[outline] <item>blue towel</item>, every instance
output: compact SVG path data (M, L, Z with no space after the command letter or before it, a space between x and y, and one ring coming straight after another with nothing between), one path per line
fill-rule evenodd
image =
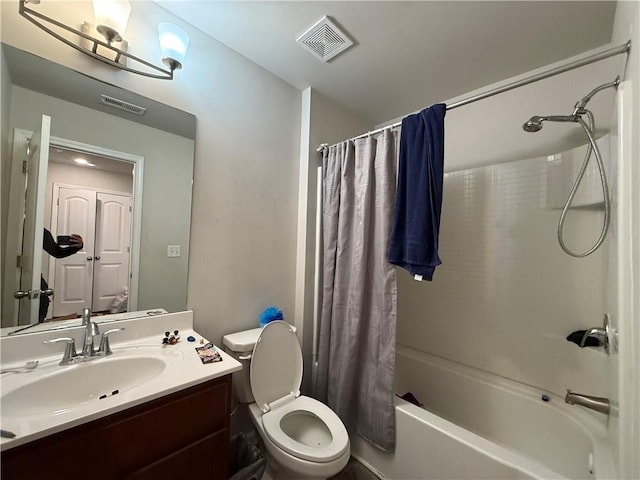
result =
M436 266L441 263L438 253L438 240L442 199L444 151L444 118L446 110L446 104L436 104L403 119L400 142L398 177L398 183L388 258L390 263L403 267L413 275L425 280L431 280Z

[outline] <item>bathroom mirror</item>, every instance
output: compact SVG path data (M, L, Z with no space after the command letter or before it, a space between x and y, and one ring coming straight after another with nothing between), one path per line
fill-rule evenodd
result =
M77 325L76 315L85 305L100 313L100 322L186 309L186 294L196 118L191 114L109 84L3 43L2 108L4 147L2 165L2 333L6 334L37 322L23 333ZM50 119L50 145L39 188L25 193L26 178L21 173L23 161L32 169L30 162L36 148L34 133L43 116ZM66 260L53 257L42 250L44 228L57 237L82 232L84 248ZM32 294L16 300L16 292L29 292L19 282L30 268L33 285L40 287L40 275L54 291L44 322L38 322L40 299ZM20 213L30 200L41 206L38 215ZM22 238L28 224L32 226L29 238ZM23 253L23 239L33 253ZM106 258L115 252L121 252L119 259ZM93 220L85 220L85 210L91 213ZM31 156L26 155L31 141ZM84 165L75 164L82 157Z

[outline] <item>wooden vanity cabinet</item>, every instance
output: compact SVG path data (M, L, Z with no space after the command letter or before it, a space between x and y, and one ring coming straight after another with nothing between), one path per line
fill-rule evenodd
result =
M163 397L2 452L1 469L3 480L58 480L68 478L155 480L201 479L224 480L228 479L229 427L231 396L231 374Z

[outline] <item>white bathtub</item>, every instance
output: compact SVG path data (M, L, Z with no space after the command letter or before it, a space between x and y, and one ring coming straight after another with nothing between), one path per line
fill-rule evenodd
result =
M607 445L605 422L581 407L566 405L562 398L509 380L407 348L399 346L396 363L397 392L411 391L425 406L426 410L398 398L396 404L396 451L392 453L382 452L358 437L352 439L352 453L357 459L384 478L393 479L517 479L530 478L607 479L615 477L610 449ZM540 398L546 393L550 399L547 403Z

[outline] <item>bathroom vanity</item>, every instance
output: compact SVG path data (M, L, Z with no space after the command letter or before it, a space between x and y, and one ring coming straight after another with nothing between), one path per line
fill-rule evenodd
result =
M2 452L2 479L34 478L43 479L59 479L68 477L71 472L91 472L91 479L127 479L202 478L226 480L227 476L231 384L230 375L222 377L87 423Z
M31 373L3 374L2 409L2 428L17 434L14 439L2 439L1 469L3 479L58 479L82 472L99 479L195 478L228 479L228 455L231 394L231 373L241 368L237 361L221 352L222 361L203 365L195 351L200 338L190 327L190 311L153 318L146 326L139 321L117 322L128 334L120 343L113 337L113 356L67 367L58 366L60 356L40 358L40 365ZM164 330L179 329L183 337L177 345L159 346ZM21 351L42 343L42 335L62 335L50 332L22 337ZM118 383L123 388L100 399L92 394L92 382L109 391ZM154 366L153 356L161 357L162 369L151 375L147 364ZM3 358L19 350L3 340ZM198 341L189 344L185 339L187 335L194 335ZM132 375L142 380L127 384L127 378ZM88 372L100 378L94 382L83 372ZM34 398L32 387L41 390L38 398ZM62 389L50 388L56 381ZM135 372L145 368L143 377ZM75 381L67 384L67 376ZM82 398L74 405L73 398Z

